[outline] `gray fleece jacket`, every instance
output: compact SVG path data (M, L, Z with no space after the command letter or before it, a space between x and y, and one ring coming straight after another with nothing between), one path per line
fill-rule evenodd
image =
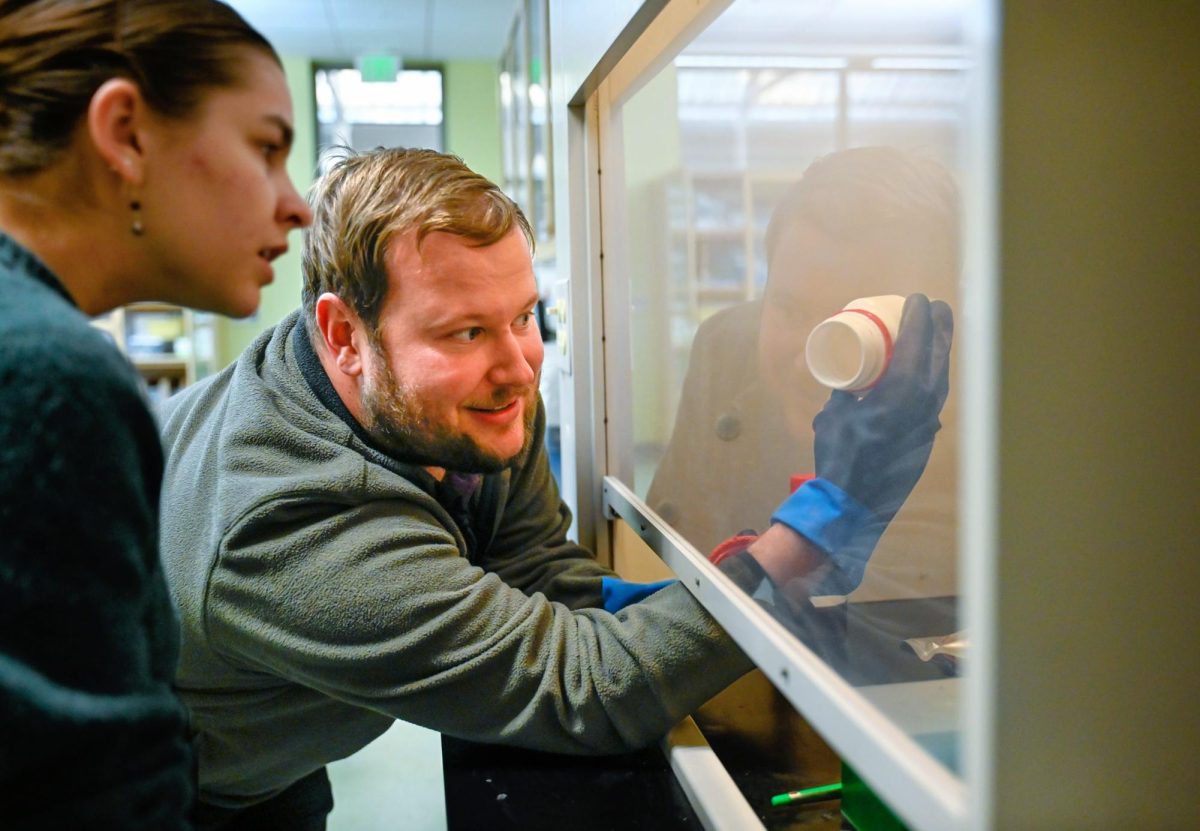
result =
M468 498L448 493L423 470L380 453L341 405L305 338L297 312L253 343L232 367L168 400L161 427L168 458L163 488L162 553L183 626L177 686L193 717L203 801L235 808L268 798L313 770L362 748L398 718L459 737L559 752L607 754L644 746L752 666L682 585L673 585L612 615L600 609L601 578L611 574L584 549L566 540L570 514L559 498L543 447L544 413L540 409L533 449L510 470L486 477Z

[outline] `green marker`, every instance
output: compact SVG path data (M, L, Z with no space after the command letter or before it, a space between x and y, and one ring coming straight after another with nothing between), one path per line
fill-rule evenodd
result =
M777 806L786 805L804 801L816 801L823 798L827 798L837 794L842 790L842 783L838 782L832 784L808 788L777 795L771 798L771 806Z

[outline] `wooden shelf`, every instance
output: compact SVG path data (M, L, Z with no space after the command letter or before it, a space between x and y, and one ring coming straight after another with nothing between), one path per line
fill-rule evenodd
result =
M212 336L197 338L197 332L211 328L208 315L199 315L186 308L162 302L141 302L121 307L93 320L92 324L106 332L125 354L142 377L152 400L164 398L197 380L197 353L202 343L211 343ZM153 343L157 337L161 345L176 350L160 352L131 348L130 343L137 336Z
M123 307L128 312L161 312L170 313L183 311L182 307L167 303L155 301L142 301Z
M187 359L179 357L146 355L142 354L136 354L129 356L132 363L144 374L169 373L187 373L191 362Z

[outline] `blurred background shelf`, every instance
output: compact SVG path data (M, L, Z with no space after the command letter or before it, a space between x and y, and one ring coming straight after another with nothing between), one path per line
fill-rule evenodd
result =
M126 354L143 379L149 398L156 404L212 371L215 358L215 341L212 315L165 303L147 302L120 307L93 320L93 324L108 334L116 346Z

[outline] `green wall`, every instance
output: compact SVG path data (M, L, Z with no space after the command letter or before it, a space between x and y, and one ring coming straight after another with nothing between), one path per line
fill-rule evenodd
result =
M476 171L498 183L503 171L501 153L498 96L498 71L495 63L483 61L455 61L444 64L445 101L444 126L445 150L460 156ZM301 233L289 235L289 252L275 262L275 281L263 291L261 305L256 314L243 320L217 318L215 325L216 356L215 367L219 369L230 363L265 329L274 325L299 305L302 283L300 261ZM293 102L297 138L288 162L289 174L299 190L304 194L312 184L316 167L315 117L311 62L308 57L283 57L284 67Z
M503 175L498 94L498 63L483 61L455 61L444 64L445 107L445 150L459 156L474 170L494 182L501 183Z

